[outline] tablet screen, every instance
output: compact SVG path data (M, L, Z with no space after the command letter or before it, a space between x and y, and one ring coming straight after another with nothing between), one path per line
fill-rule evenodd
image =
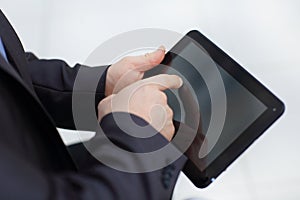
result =
M229 56L206 37L196 30L192 30L184 37L168 52L160 65L145 73L145 78L159 74L175 74L181 77L184 83L181 88L173 90L166 90L169 105L172 109L174 113L174 123L176 130L176 134L172 141L175 146L189 158L183 170L183 171L195 185L200 188L206 187L217 177L240 155L271 125L283 114L285 108L283 102L279 99L269 90ZM186 141L192 140L190 143Z
M207 52L192 42L190 42L175 53L170 52L170 59L166 59L163 64L169 66L164 72L168 74L176 74L183 77L184 83L190 94L180 94L182 88L178 90L167 91L168 102L174 113L174 120L189 124L193 119L192 113L198 108L201 114L202 128L204 135L211 134L215 136L209 137L211 141L207 142L214 146L206 152L206 156L199 160L197 164L201 171L205 170L208 166L246 130L267 108L266 106L224 69L209 56ZM191 109L189 105L184 105L186 101L187 96L191 96L198 105ZM225 120L215 120L213 116L220 117L219 115L223 115ZM225 113L218 113L220 110L225 111ZM208 129L214 131L209 133ZM204 158L206 162L201 162ZM221 129L217 127L222 127Z

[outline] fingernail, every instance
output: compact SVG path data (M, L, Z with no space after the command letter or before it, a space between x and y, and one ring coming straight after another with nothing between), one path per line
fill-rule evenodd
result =
M180 84L179 88L180 87L183 85L183 81L182 78L179 77Z
M166 48L162 45L158 47L158 50L160 50L164 52L166 52Z

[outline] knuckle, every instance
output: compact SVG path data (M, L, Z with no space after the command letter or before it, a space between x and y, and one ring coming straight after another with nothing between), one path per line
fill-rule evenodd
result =
M123 64L130 64L132 61L132 57L128 56L125 57L121 59L121 60Z
M153 89L153 87L151 85L147 84L142 87L142 88L144 92L152 94L150 93Z
M98 105L98 110L102 110L100 109L107 103L105 101L107 100L104 99L101 101L100 102Z
M168 106L168 112L170 117L173 118L173 114L174 114L172 109Z
M167 122L161 131L161 134L170 141L171 141L175 133L175 128L172 122L173 121L168 121L170 122Z
M160 92L160 99L165 103L167 103L167 96L164 92Z
M171 124L169 130L170 128L170 134L172 134L173 135L175 131L175 128L173 124Z
M149 64L152 65L158 64L157 63L157 59L153 58L155 57L150 56L146 56L147 59Z

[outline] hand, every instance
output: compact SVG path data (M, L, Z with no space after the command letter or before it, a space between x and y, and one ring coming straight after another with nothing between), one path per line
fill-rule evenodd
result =
M149 78L138 81L133 84L126 87L118 93L110 96L102 100L98 105L98 118L99 122L106 114L113 112L125 112L137 115L145 120L164 136L164 137L170 141L174 134L175 129L173 123L173 112L167 103L167 96L163 91L167 89L173 88L177 88L181 87L182 83L182 79L175 75L170 75L163 74L155 76Z
M118 93L122 89L131 84L142 79L144 75L145 71L149 70L161 63L165 55L165 48L161 45L157 50L151 53L148 53L144 55L136 56L128 56L122 59L109 67L107 73L105 91L105 95L108 96L114 93Z

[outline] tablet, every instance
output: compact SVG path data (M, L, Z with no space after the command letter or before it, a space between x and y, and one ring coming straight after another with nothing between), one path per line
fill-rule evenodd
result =
M194 135L187 148L181 148L185 154L189 159L183 170L183 171L196 187L202 188L206 187L211 183L268 128L273 123L284 113L284 104L262 84L240 65L212 42L198 31L194 30L188 33L168 52L160 65L147 73L146 76L150 76L163 73L170 74L176 74L182 77L184 84L179 90L167 90L168 102L174 113L174 119L176 130L182 133L177 141L184 140L185 135ZM174 139L179 134L177 132Z

